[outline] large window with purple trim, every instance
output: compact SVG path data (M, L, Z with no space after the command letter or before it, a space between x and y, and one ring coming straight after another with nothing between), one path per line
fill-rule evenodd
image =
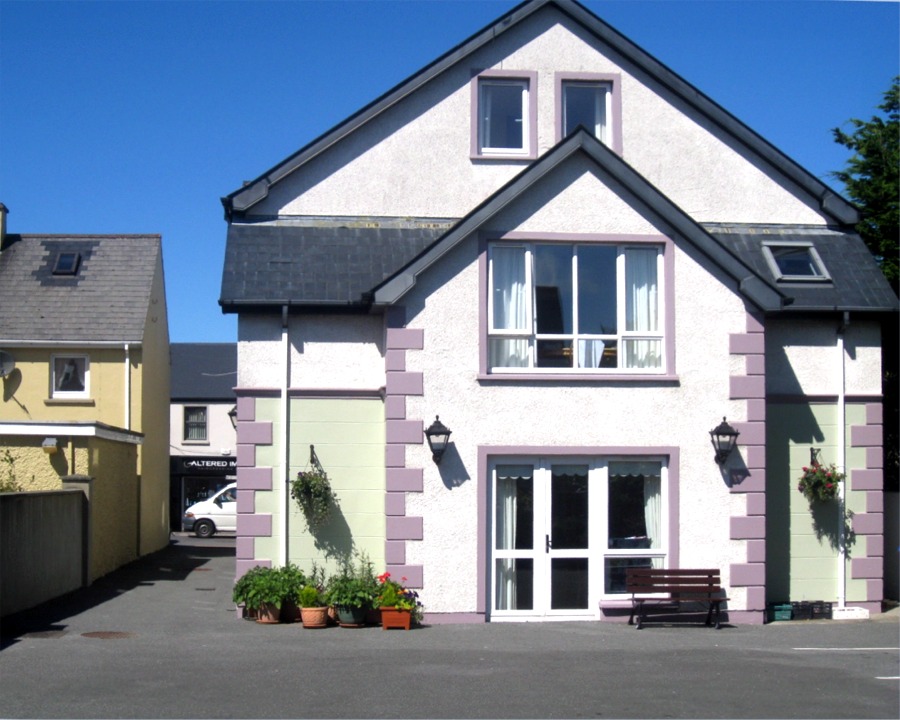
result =
M544 243L503 243L496 243L489 248L488 363L490 372L661 373L665 371L664 331L661 284L663 247L652 244L639 245Z

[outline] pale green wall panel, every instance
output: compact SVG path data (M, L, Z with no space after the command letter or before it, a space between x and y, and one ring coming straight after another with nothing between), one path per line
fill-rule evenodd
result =
M838 551L841 519L837 502L811 504L795 489L802 469L810 464L810 446L820 449L819 460L826 466L839 461L838 409L834 402L797 403L770 403L767 407L767 597L769 601L825 600L834 602L838 595ZM848 479L851 469L865 467L865 449L849 448L850 426L866 424L865 403L846 405L846 462ZM851 580L849 559L847 565L846 595L848 601L865 599L867 588L864 580ZM850 492L845 487L847 510L864 513L866 502L865 492ZM863 555L865 548L860 544L854 545L851 538L848 550L850 557Z

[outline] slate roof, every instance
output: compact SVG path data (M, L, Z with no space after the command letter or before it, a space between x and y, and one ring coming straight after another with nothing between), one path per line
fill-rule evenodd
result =
M300 305L341 307L366 306L370 301L369 295L373 288L435 241L449 226L449 221L429 221L426 226L391 227L387 221L373 222L350 218L343 220L325 221L312 225L231 224L228 229L220 304L226 312L256 306Z
M161 258L161 239L159 235L66 235L8 234L0 255L0 343L21 342L125 342L138 343L142 341L154 277ZM80 268L75 276L54 275L52 271L59 252L78 252L81 256Z
M789 312L840 311L897 312L898 299L862 240L857 234L834 229L824 229L820 227L708 224L706 229L759 274L764 277L775 279L765 259L762 248L765 241L812 242L831 278L831 282L775 282L780 290L791 299L784 309Z
M237 343L171 343L170 347L171 367L171 382L170 395L172 401L234 401L237 381Z
M526 0L425 67L255 179L221 199L227 221L240 217L268 195L269 188L424 85L524 20L546 7L553 7L570 17L586 30L625 58L685 104L735 140L748 154L809 194L818 204L821 210L840 224L855 224L859 218L855 207L816 177L692 85L575 0Z

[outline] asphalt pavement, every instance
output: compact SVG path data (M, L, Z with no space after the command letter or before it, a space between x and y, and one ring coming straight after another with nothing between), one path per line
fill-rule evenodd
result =
M234 538L219 537L203 540L176 533L169 547L95 582L93 586L0 622L0 718L887 718L900 718L900 626L897 612L862 621L777 622L762 626L727 626L718 631L695 625L650 625L639 631L622 623L596 622L500 623L425 626L408 632L378 628L307 630L298 624L264 625L238 619L230 596L234 570Z

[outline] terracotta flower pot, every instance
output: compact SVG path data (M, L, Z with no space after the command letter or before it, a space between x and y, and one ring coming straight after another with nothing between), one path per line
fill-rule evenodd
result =
M275 624L280 622L280 617L281 611L279 606L273 603L266 603L257 608L257 613L256 622L263 624Z
M304 628L323 628L327 626L328 620L328 607L317 607L301 608L301 620Z
M399 609L395 607L381 607L381 614L382 626L384 630L395 628L409 630L411 622L411 611L407 609Z

